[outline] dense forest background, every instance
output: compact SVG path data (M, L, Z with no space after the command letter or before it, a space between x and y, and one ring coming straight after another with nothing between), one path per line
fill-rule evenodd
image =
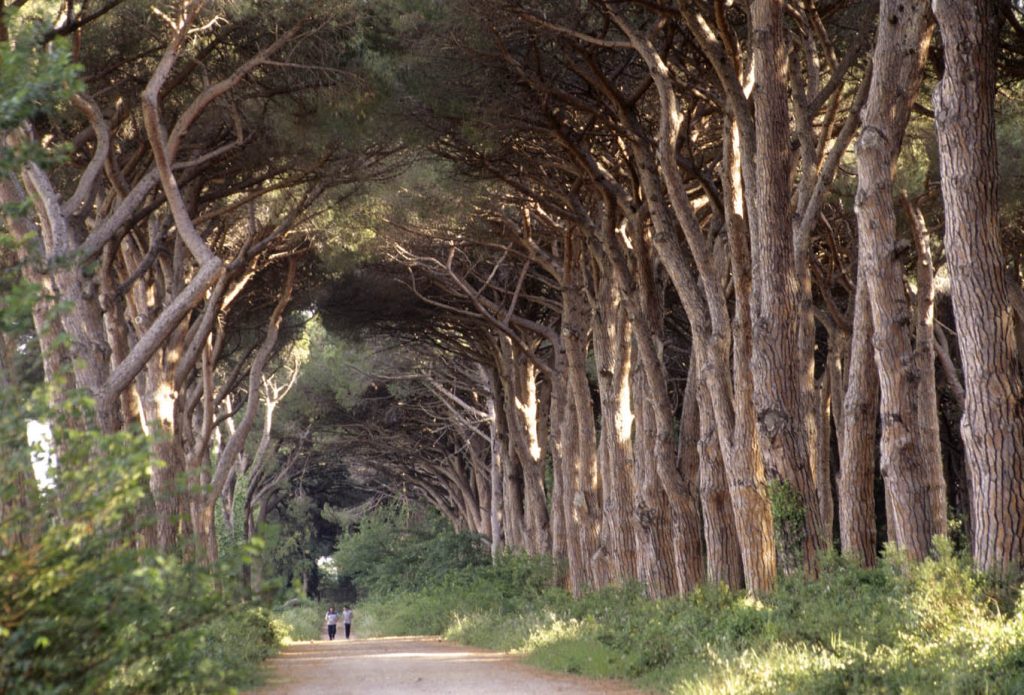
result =
M686 595L710 584L765 597L785 577L815 579L838 555L853 567L873 567L885 548L912 564L954 548L986 576L1013 586L1024 562L1024 294L1022 229L1024 10L1016 0L545 1L9 0L1 4L0 90L3 330L0 342L3 443L0 500L0 674L61 678L47 625L62 603L83 604L79 628L95 636L95 660L74 677L120 680L128 690L179 671L197 644L213 643L230 600L264 602L318 590L321 559L388 500L415 501L484 540L495 560L510 552L554 559L557 579L573 594L638 582L649 599ZM85 587L100 584L152 630L191 641L159 668L132 667L126 625ZM171 621L159 609L192 584L206 597Z

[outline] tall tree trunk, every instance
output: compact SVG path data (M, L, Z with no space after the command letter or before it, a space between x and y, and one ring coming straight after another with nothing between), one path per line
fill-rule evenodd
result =
M650 394L650 387L645 378L645 370L638 365L633 374L633 408L636 418L634 449L636 456L635 503L634 511L639 529L637 540L637 572L639 581L644 584L649 596L657 598L671 595L677 591L676 566L673 547L673 537L669 513L669 503L657 473L657 457L661 450L653 399Z
M816 575L818 550L822 543L820 513L810 465L809 447L817 443L808 441L801 367L804 361L799 349L801 318L791 225L789 178L790 115L788 105L788 64L783 15L785 3L781 0L754 0L751 4L751 31L755 80L753 99L757 148L754 154L755 172L744 172L748 204L756 222L752 227L753 294L752 311L753 346L751 366L759 448L769 477L776 477L794 489L802 502L804 519L799 548L788 549L801 555L805 572Z
M706 566L701 550L702 520L700 512L700 478L698 444L700 429L698 398L701 388L701 380L698 373L698 362L691 350L682 400L673 476L667 482L664 476L663 481L669 491L680 592L690 592L706 579ZM730 550L738 559L738 549L733 546ZM673 479L677 488L672 493Z
M732 320L731 390L725 381L729 346L720 342L694 341L701 361L709 357L721 365L710 371L711 379L706 382L719 440L719 453L723 459L737 536L740 547L744 580L747 590L762 594L773 587L777 570L772 511L766 492L765 470L755 433L752 362L753 339L752 282L752 263L749 225L745 214L741 139L738 118L733 117L723 126L723 198L726 204L725 214L734 289L735 306ZM732 391L731 404L728 395Z
M590 319L581 284L583 279L578 265L584 257L572 240L566 238L566 286L563 292L561 338L565 350L567 382L566 408L568 413L562 432L566 490L565 503L565 520L570 590L577 595L594 583L591 563L598 549L601 514L600 501L601 487L596 458L596 430L591 393L586 367Z
M147 371L146 388L143 393L143 413L146 419L146 430L154 439L154 452L161 465L154 466L149 475L149 486L154 503L157 549L163 553L171 553L176 549L183 515L184 467L184 456L174 435L174 408L175 402L172 385L156 364L152 364Z
M833 548L835 507L835 503L832 486L831 425L831 374L826 370L815 386L814 393L817 404L815 431L817 440L814 444L816 452L815 462L817 473L815 477L822 529L822 541L824 548Z
M699 463L699 480L706 551L706 574L708 582L724 584L736 590L743 585L743 568L733 509L714 417L708 402L706 386L701 389L704 397L699 408L700 438L698 445Z
M33 325L39 345L44 376L47 383L55 383L63 366L71 362L59 339L61 328L54 310L57 293L53 278L45 270L46 251L34 224L27 217L4 214L5 226L19 241L17 253L18 261L22 267L22 278L37 286L38 290L32 310ZM25 192L14 177L0 177L0 202L12 211L25 201Z
M933 7L943 38L945 73L934 95L945 218L945 237L952 296L964 373L965 399L961 430L966 455L972 507L972 552L980 569L1008 573L1024 565L1024 391L1020 371L1020 356L1006 281L998 217L997 184L998 179L995 123L996 57L999 9L993 0L933 0Z
M875 564L877 539L874 486L878 408L878 373L872 354L872 330L870 306L866 281L867 264L862 261L858 266L853 325L842 409L839 476L837 481L839 509L840 539L842 554L857 563L869 567Z
M501 523L504 545L509 549L527 550L525 531L522 489L522 478L518 462L510 452L509 425L504 408L501 405L505 398L499 377L494 372L492 379L494 406L494 424L492 436L492 455L496 474L500 473Z
M537 373L535 365L506 337L498 337L498 371L502 384L504 416L507 428L509 454L516 458L516 469L521 474L522 486L523 525L525 549L532 554L547 553L550 548L547 505L544 487L543 454L538 433Z
M595 314L592 331L601 410L601 429L598 456L602 487L602 520L600 544L609 570L608 577L595 577L597 587L606 583L621 584L636 578L635 520L631 512L633 496L632 482L635 474L632 442L633 416L630 388L630 374L632 370L632 326L617 287L607 278L602 278L598 310Z
M491 536L491 551L492 559L496 558L505 546L503 515L504 505L502 483L501 449L499 444L495 387L497 379L487 367L479 365L480 374L484 383L488 385L488 394L486 398L486 410L488 418L490 448L488 453L489 461L490 530Z
M550 401L547 409L549 425L547 429L552 461L552 482L550 520L552 547L552 557L557 561L567 561L567 529L572 527L567 526L566 497L566 480L568 464L565 448L564 430L567 426L568 413L566 402L566 362L564 349L560 339L554 347L555 355L553 361L555 366L552 377L555 382L550 390Z
M881 444L882 469L891 517L887 518L891 538L914 559L922 559L929 550L932 536L946 533L946 501L941 462L928 455L938 447L925 439L933 433L923 431L921 410L937 408L935 394L920 394L921 364L914 356L913 336L914 316L906 294L897 237L893 193L893 172L912 104L920 84L924 57L932 31L929 8L924 3L906 3L901 0L882 0L870 91L863 113L862 131L857 146L858 191L856 199L861 263L867 267L867 286L872 312L875 358L879 374L882 433Z
M941 497L933 502L943 510L943 525L947 517L948 496L946 492L946 480L943 468L936 377L935 327L934 320L934 287L933 266L925 220L920 210L904 195L902 197L916 249L916 283L915 358L920 379L917 386L920 404L927 405L919 410L921 431L923 435L922 450L926 460L939 462L929 469L935 480L935 486L942 491Z
M477 532L493 541L492 524L492 513L489 464L490 460L488 443L486 438L478 432L470 431L466 434L467 442L467 455L469 459L472 483L476 496L476 506L479 511L480 521L480 527Z
M58 194L49 178L38 164L30 161L21 171L22 188L10 177L0 189L0 201L16 204L31 200L36 212L36 225L23 217L14 218L11 228L20 239L38 252L38 260L45 264L45 287L52 288L65 307L58 318L50 317L44 321L48 325L39 334L45 353L58 333L52 329L59 325L70 342L68 350L73 357L65 374L74 378L72 387L82 389L96 399L96 423L102 432L115 433L122 424L115 404L104 403L99 396L110 371L109 355L97 280L73 259L77 247L76 228L63 210ZM42 279L39 272L29 264L24 275L28 281ZM55 372L52 360L43 354L49 377ZM39 295L39 304L46 305L52 301L52 296Z
M546 491L544 485L545 452L539 432L538 416L540 411L538 400L537 380L538 376L535 364L523 356L518 374L520 381L519 387L523 395L523 405L521 411L528 457L523 466L527 517L529 526L528 530L532 552L539 554L546 554L550 552L550 533Z

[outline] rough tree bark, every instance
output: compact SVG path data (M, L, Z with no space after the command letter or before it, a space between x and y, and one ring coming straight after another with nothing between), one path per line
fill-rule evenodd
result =
M870 567L875 564L877 539L874 488L878 402L878 372L872 356L872 326L866 279L866 263L858 264L853 325L850 341L850 355L847 361L846 382L842 408L840 443L840 466L837 480L841 552L859 564Z
M946 533L946 500L941 461L928 455L939 447L925 438L934 434L924 430L922 412L937 407L935 393L921 394L921 368L934 369L934 365L921 365L914 352L914 314L905 289L893 198L893 173L910 112L921 81L923 62L933 29L928 5L882 0L870 90L862 117L862 130L857 146L858 191L856 197L860 262L866 269L874 335L874 353L879 375L882 434L881 443L882 470L887 492L888 525L892 539L913 558L920 559L928 553L933 535Z
M998 177L995 123L996 59L999 12L995 1L933 0L933 6L944 44L944 74L934 95L945 218L945 244L964 376L965 398L961 429L967 461L972 513L972 553L979 568L1006 574L1024 565L1024 385L1021 380L1020 357L1007 285L998 216L997 185Z
M714 418L707 395L707 388L703 386L701 404L699 408L700 436L698 444L699 466L699 485L703 516L703 524L706 552L706 576L708 582L724 584L731 588L737 589L743 586L743 569L732 504Z
M788 61L783 16L785 3L780 0L753 0L750 14L754 84L752 96L757 147L754 156L754 171L743 171L747 205L756 222L751 226L753 347L751 368L759 448L769 477L777 477L795 489L803 503L804 527L801 543L804 571L816 575L818 549L822 545L820 511L810 466L808 434L805 427L801 371L798 283L791 232L788 82Z
M594 354L597 371L602 424L598 454L602 488L602 503L603 519L600 545L608 567L608 577L596 577L598 587L605 583L622 584L634 578L636 563L635 519L630 513L630 502L633 498L634 466L632 436L634 418L632 413L629 375L632 370L632 326L617 286L607 277L599 279L598 299L592 329Z
M586 370L587 348L589 341L589 313L583 294L581 264L585 257L577 242L567 235L565 240L564 261L566 287L563 292L561 339L565 351L567 383L567 394L564 403L566 414L561 426L564 506L569 589L576 595L594 584L592 561L598 549L601 516L600 499L601 492L596 459L596 429L591 392Z

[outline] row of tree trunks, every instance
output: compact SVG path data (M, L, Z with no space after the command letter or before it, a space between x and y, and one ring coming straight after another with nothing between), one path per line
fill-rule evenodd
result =
M639 359L637 365L643 376L643 386L636 389L637 403L645 407L636 409L644 418L638 418L638 427L650 428L643 433L649 443L644 467L663 500L665 517L662 522L669 537L673 567L664 573L669 593L685 593L696 587L704 577L700 553L700 523L695 476L684 477L678 466L674 433L676 429L675 410L670 398L667 368L663 354L664 336L664 307L656 288L654 258L650 240L639 225L631 223L628 227L635 260L633 275L635 286L634 296L626 305L634 308L637 329L636 342Z
M915 560L927 556L934 536L946 533L947 493L942 467L935 365L938 356L954 399L959 379L953 351L936 334L934 279L928 233L916 204L906 200L905 220L897 211L894 172L922 78L933 28L928 6L882 0L873 60L864 58L868 43L845 33L833 44L815 5L755 0L742 8L694 4L669 12L640 3L588 3L548 17L519 12L541 37L526 60L513 40L502 57L534 109L510 174L503 170L524 219L495 214L508 245L499 260L522 270L518 288L499 294L488 278L480 288L458 287L466 314L481 313L500 344L493 445L507 517L495 544L535 552L543 521L530 511L539 490L550 494L548 536L554 557L565 558L572 591L637 578L656 596L685 592L706 580L768 592L780 571L816 576L820 553L832 546L836 520L841 551L857 563L872 565L882 541L891 541ZM971 526L978 565L998 570L1018 565L1023 505L1011 481L1021 480L1018 332L1003 271L996 215L991 73L993 6L935 2L951 60L936 99L954 310L964 339L964 438L969 441L973 513L985 532ZM856 137L857 187L854 215L844 199L824 207L830 185ZM768 493L775 487L795 492L800 514L796 536L780 535ZM526 482L546 440L552 475L550 490ZM876 469L881 469L885 510L876 509ZM519 291L526 277L536 284L529 300ZM976 78L985 104L969 98ZM832 255L820 250L831 233Z
M676 149L684 122L667 66L648 39L639 36L626 22L616 20L647 66L658 92L660 106L656 168L638 148L633 149L640 163L640 177L649 204L655 246L688 314L697 354L703 362L730 487L748 587L755 591L766 591L774 584L775 566L771 513L766 497L763 461L753 442L753 374L751 280L751 243L743 210L744 181L753 182L753 147L742 148L742 137L752 141L755 126L745 105L734 104L731 126L725 130L722 184L731 262L737 300L731 327L724 289L727 282L699 225L676 159ZM693 285L692 274L671 224L672 218L682 230L699 279L699 290ZM719 60L714 65L727 90L737 78L734 67ZM671 216L659 202L663 183L671 203ZM745 162L748 170L745 178L740 175ZM736 344L729 345L730 333Z

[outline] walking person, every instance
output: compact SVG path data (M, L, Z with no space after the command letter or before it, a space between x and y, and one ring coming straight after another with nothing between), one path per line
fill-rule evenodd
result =
M327 626L329 640L334 640L337 630L337 624L339 616L335 608L331 605L325 617ZM348 632L348 628L346 625L346 633Z
M347 605L343 609L342 615L344 627L345 639L349 639L350 635L353 612Z

